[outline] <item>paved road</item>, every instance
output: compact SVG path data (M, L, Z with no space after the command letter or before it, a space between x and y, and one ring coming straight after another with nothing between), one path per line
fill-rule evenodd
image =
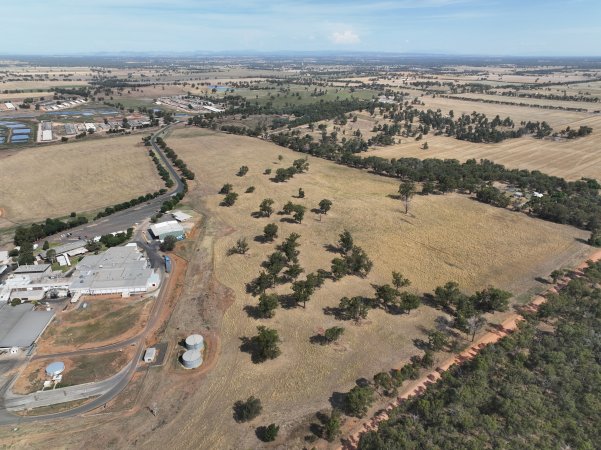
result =
M127 345L137 345L135 355L131 363L118 374L107 380L83 388L90 396L99 395L99 397L83 405L61 413L32 417L23 417L11 414L6 407L14 407L19 403L8 393L15 377L5 381L0 388L0 425L58 419L72 417L91 411L102 406L114 398L126 387L134 373L145 349L145 343L144 338L147 332L155 326L163 306L168 279L164 278L148 322L143 332L137 336L125 341L96 349L78 351L74 354L86 354L121 348ZM181 178L161 149L156 143L156 138L167 130L169 125L153 135L151 141L152 146L159 156L175 181L175 186L173 190L143 205L128 209L79 227L69 230L73 236L86 236L90 238L94 236L127 229L137 223L145 221L157 211L165 200L175 194L183 191L184 185ZM138 236L137 243L145 249L154 268L160 268L162 262L156 248L156 243L149 244L139 236L145 230L138 230ZM61 394L62 389L57 389L48 398L56 399L63 395L63 400L70 395ZM72 389L73 400L84 398L82 390ZM68 240L58 235L46 238L55 241L63 241ZM7 372L15 366L3 367ZM57 357L61 354L56 354L49 357ZM68 356L75 356L71 351Z
M76 400L97 395L100 396L83 405L60 413L28 417L24 417L12 414L7 408L16 408L20 402L14 399L15 395L10 394L9 390L15 378L8 379L0 389L0 425L4 425L47 420L53 420L73 417L101 407L114 398L126 387L138 367L138 363L141 359L146 347L144 338L149 331L155 327L166 298L166 290L168 283L168 277L164 279L149 319L142 333L132 340L137 340L137 347L131 363L120 372L109 379L96 383L87 384L84 388L88 393L87 397L81 390L74 389L71 393L72 397L65 396L62 390L70 388L57 389L51 398L66 401ZM95 350L82 350L81 354L95 353ZM2 368L8 371L16 365L15 361L10 367ZM122 341L114 345L124 345ZM40 398L39 402L47 400ZM171 261L174 266L176 261ZM104 346L103 351L108 349ZM32 404L37 406L37 402ZM23 405L23 401L19 405Z
M184 185L180 176L164 153L156 143L156 138L163 134L172 125L168 125L160 130L152 136L151 143L156 152L169 172L172 178L176 182L174 188L165 194L140 205L116 213L81 226L65 231L71 233L70 237L62 236L58 234L42 239L42 241L47 240L54 242L67 242L81 237L81 239L90 239L94 237L114 232L123 231L132 226L136 223L140 223L157 213L160 209L163 202L175 194L183 192Z
M116 374L109 378L101 381L88 383L56 389L51 389L37 392L27 395L17 395L7 391L4 400L4 407L9 411L13 410L17 411L53 405L54 404L79 400L99 395L103 395L122 379L126 377L127 372L131 365L138 362L132 360L129 364Z

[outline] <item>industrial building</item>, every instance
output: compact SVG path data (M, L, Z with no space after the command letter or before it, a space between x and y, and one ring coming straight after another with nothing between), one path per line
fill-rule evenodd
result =
M6 303L17 298L23 301L38 301L43 299L49 292L53 292L66 295L70 284L70 280L63 277L61 272L52 272L49 264L39 264L37 265L23 265L19 267L8 276L4 283L0 285L0 304Z
M176 221L168 221L159 223L150 226L150 231L152 235L155 239L159 239L162 243L167 236L173 236L177 239L180 240L185 238L185 233L183 227Z
M21 304L13 306L6 303L0 303L0 348L4 349L15 348L23 348L31 346L44 331L54 316L54 312L45 310L39 311L35 310L32 304Z
M45 276L49 274L51 270L51 264L33 264L31 265L22 265L16 268L13 272L14 275L27 275L32 278L40 278Z
M67 243L56 247L52 248L56 257L63 255L70 257L87 253L87 249L86 248L87 242L83 240L75 240L77 241ZM49 249L39 253L39 256L44 259L47 259L46 256Z
M147 292L156 289L160 283L160 275L152 269L147 258L138 250L137 246L126 246L124 247L112 247L102 254L86 256L79 263L73 275L69 290L74 294L89 295L112 294L120 294L125 297L131 294Z

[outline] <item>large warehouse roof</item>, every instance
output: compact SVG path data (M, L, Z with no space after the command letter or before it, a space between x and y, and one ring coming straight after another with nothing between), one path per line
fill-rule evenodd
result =
M69 289L73 291L84 290L123 290L146 289L150 280L154 275L154 271L150 268L147 260L136 246L127 246L123 247L112 247L102 254L86 256L78 265L77 269L73 276L73 280Z
M50 322L54 315L54 311L34 311L31 304L24 303L19 305L13 306L6 304L0 305L0 348L21 347L28 347L34 343Z

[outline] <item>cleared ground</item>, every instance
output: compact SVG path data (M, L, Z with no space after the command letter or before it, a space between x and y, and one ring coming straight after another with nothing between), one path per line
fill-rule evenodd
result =
M60 312L38 342L37 354L41 355L77 349L95 347L125 340L141 331L145 323L152 304L152 300L140 301L129 299L93 298L79 301L78 307L64 312ZM88 305L84 310L81 306L84 302Z
M67 215L72 211L81 212L93 210L128 200L137 196L158 190L164 186L146 149L141 143L140 135L97 140L91 139L67 144L28 149L12 152L0 152L0 207L3 211L0 221L0 227Z
M126 351L115 351L89 355L83 355L59 359L65 364L65 370L63 373L63 379L59 386L66 386L75 385L98 381L105 379L113 375L123 368L131 359L134 350L126 349ZM28 394L42 389L44 381L50 379L45 373L45 368L52 360L37 360L30 363L25 369L13 387L12 391L16 394Z
M199 195L212 218L207 225L209 236L205 245L214 244L214 266L218 279L232 290L235 300L223 317L220 357L215 368L206 375L183 403L166 402L165 407L177 408L179 419L169 423L160 435L154 434L146 443L155 447L176 440L179 448L244 448L258 446L252 427L234 424L230 407L236 400L255 395L263 399L264 413L253 425L275 422L280 424L289 445L300 448L306 429L294 429L317 410L328 407L331 393L347 391L360 376L370 377L379 370L391 368L418 352L411 341L423 333L441 313L425 306L405 316L392 316L379 311L372 311L367 322L357 326L323 314L323 307L335 306L343 295L372 295L371 283L389 282L390 270L399 270L411 279L416 292L428 291L450 279L459 281L465 289L477 289L491 284L523 292L535 286L533 278L583 255L588 249L575 240L585 235L574 229L540 221L480 204L461 196L418 197L413 201L411 215L405 217L399 202L388 197L396 191L397 182L311 158L309 172L283 184L275 184L262 174L265 168L285 166L301 155L258 140L197 130L183 130L175 133L166 140L197 174L190 200L194 204ZM252 241L271 220L280 226L280 238L296 231L301 234L301 264L307 272L328 267L333 255L323 245L335 242L340 231L347 227L374 261L374 269L367 279L348 277L336 283L329 281L318 291L304 309L279 309L274 319L257 321L248 317L242 307L257 302L245 293L244 284L257 275L261 262L276 246ZM280 208L288 199L312 207L323 197L334 201L333 211L320 221L309 211L303 224L289 224L276 214L269 219L256 219L249 217L264 197L272 197ZM253 335L259 323L278 329L283 342L279 359L255 366L248 355L239 351L240 337ZM334 325L342 325L347 329L339 345L326 347L311 344L308 340L320 330ZM231 182L241 197L232 208L219 206L222 196L216 194L224 182ZM226 256L227 249L240 237L247 237L251 247L247 256ZM243 163L251 168L245 177L236 177L235 173ZM293 199L300 186L306 191L305 200ZM257 188L253 194L243 194L251 184ZM226 237L219 237L218 229L230 232ZM285 158L278 164L278 154ZM187 383L195 382L190 374Z

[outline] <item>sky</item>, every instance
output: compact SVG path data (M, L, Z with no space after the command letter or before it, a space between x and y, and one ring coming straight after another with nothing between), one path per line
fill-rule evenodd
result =
M104 0L97 2L78 0L1 0L0 7L3 18L0 54L62 54L140 52L167 54L174 52L270 52L293 51L428 53L463 55L536 56L601 56L601 0L286 0Z

